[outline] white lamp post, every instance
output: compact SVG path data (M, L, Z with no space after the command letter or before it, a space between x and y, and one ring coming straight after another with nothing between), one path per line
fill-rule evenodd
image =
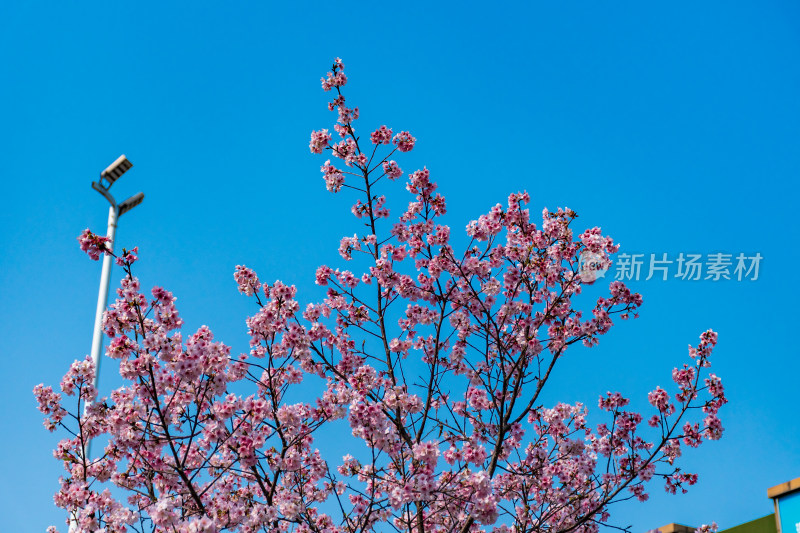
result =
M114 162L101 172L99 182L92 182L92 187L103 195L110 203L107 232L106 236L109 240L105 245L113 252L117 221L120 216L140 204L144 198L144 194L141 192L118 204L108 191L114 182L134 165L122 154ZM111 255L104 255L93 333L91 356L95 367L94 388L98 388L99 380L101 353L103 342L102 317L107 305L112 259ZM78 524L74 517L70 517L69 532L77 531ZM85 444L84 455L88 460L91 454L91 440Z
M109 210L107 234L109 250L113 251L117 222L118 218L141 203L145 197L143 193L139 193L118 204L108 191L114 182L134 165L122 154L111 165L101 172L99 182L92 182L92 187L103 195L111 204ZM102 316L107 306L112 259L111 255L104 255L92 342L91 355L95 368L94 387L98 387L102 345L103 345ZM89 455L90 446L87 446L87 458Z
M107 234L109 250L113 250L118 217L141 203L145 196L141 192L118 204L108 191L114 182L134 165L123 154L109 166L101 172L99 182L92 182L92 187L103 195L111 204L109 210ZM102 317L107 304L112 259L111 255L104 255L98 299L94 326L91 355L95 368L95 376L94 385L97 389L99 376L100 356L103 342L102 325Z

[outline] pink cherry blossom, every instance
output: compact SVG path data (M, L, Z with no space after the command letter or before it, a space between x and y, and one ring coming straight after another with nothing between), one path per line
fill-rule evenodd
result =
M312 131L309 146L311 153L321 154L324 148L328 147L331 140L331 135L329 134L327 129L316 131Z
M407 131L403 131L395 135L393 142L397 147L400 152L407 152L412 150L416 141L416 139Z
M109 238L97 235L93 233L87 228L81 234L78 238L80 245L80 249L85 252L94 260L98 260L101 254L109 251L108 244L107 244L110 240Z
M370 138L372 143L377 145L380 144L390 144L391 142L393 131L384 125L379 128L372 133L371 132Z
M382 167L386 175L390 180L394 180L402 176L403 172L402 171L394 160L389 161L385 161L382 163Z
M718 337L708 329L673 371L671 385L650 390L642 413L623 392L608 392L598 400L599 421L590 423L588 406L553 401L550 380L556 363L597 345L619 319L635 318L643 299L620 281L610 282L607 293L590 300L579 268L583 251L608 261L620 247L598 227L575 229L576 212L564 207L532 217L528 192L515 192L468 223L464 235L445 223L447 204L427 167L408 174L404 190L393 182L404 174L392 156L413 149L416 138L380 125L364 142L355 129L358 107L346 103L344 65L337 57L321 85L334 95L327 108L336 113L336 144L326 128L312 133L309 150L317 155L328 149L345 164L340 170L327 159L321 169L327 190L351 193L356 225L339 243L340 264L318 267L313 280L325 292L308 302L292 284L262 282L254 270L238 264L234 271L235 290L253 299L253 313L244 320L250 341L242 354L217 339L207 325L186 332L172 293L157 285L147 297L133 271L139 250L123 251L117 260L125 275L102 321L109 340L105 354L117 362L122 384L102 398L93 385L95 367L90 358L74 361L61 381L61 393L41 383L33 391L46 428L64 434L52 453L65 469L54 498L78 531L120 531L335 533L390 530L470 533L554 530L596 533L599 525L610 522L613 502L630 498L647 501L654 480L670 493L686 492L699 478L679 466L683 452L724 435L720 413L727 400L721 379L709 370ZM107 240L86 230L79 237L80 247L94 259L107 252ZM390 222L390 204L402 210ZM89 441L96 443L92 456L86 454ZM700 527L699 533L715 531L714 525Z

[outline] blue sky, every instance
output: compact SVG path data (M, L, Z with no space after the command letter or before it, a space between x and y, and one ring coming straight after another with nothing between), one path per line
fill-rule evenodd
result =
M712 2L427 3L229 3L7 2L0 6L0 47L2 55L0 166L5 201L0 212L0 350L6 363L0 390L6 438L0 441L0 510L6 531L40 531L64 517L51 503L61 466L50 456L57 439L43 429L30 390L40 382L56 384L72 360L89 352L100 265L79 252L75 237L86 227L104 231L108 207L89 183L122 152L136 165L113 189L120 199L144 190L147 200L121 220L117 246L140 246L142 260L137 272L146 287L159 283L173 291L189 332L205 323L237 353L247 349L245 318L255 307L237 292L231 275L237 263L255 267L263 280L295 283L304 302L317 296L312 276L318 264L340 265L337 240L358 230L349 210L352 199L326 193L318 168L324 160L308 152L309 131L333 126L318 80L336 56L343 57L350 80L348 99L360 106L362 132L384 124L414 133L418 145L401 166L407 170L427 166L449 203L447 219L455 232L513 191L528 190L533 211L567 205L578 212L577 228L599 225L630 253L762 254L758 281L634 280L645 300L640 320L620 324L593 350L574 350L556 374L552 400L583 401L593 408L600 393L617 389L642 401L648 390L669 384L671 369L685 360L687 345L709 326L720 333L714 369L723 378L731 402L722 413L726 436L685 456L685 468L700 472L700 483L686 496L667 496L654 486L650 502L621 504L612 511L613 522L639 532L674 521L694 525L714 520L726 528L772 512L765 489L800 475L797 324L797 180L800 170L800 7L792 1ZM113 367L105 366L100 385L107 392L115 383Z

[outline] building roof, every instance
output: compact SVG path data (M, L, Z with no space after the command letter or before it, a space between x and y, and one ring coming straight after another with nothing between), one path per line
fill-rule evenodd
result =
M777 498L800 489L800 476L790 481L775 486L768 489L767 494L768 498Z

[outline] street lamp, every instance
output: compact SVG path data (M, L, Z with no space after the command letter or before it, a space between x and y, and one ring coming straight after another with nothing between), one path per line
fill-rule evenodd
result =
M144 198L144 194L140 192L118 204L109 192L110 186L134 165L122 154L114 162L101 172L99 182L92 182L92 187L105 197L110 204L107 233L108 242L106 244L109 250L113 252L117 221L120 216L140 204ZM107 303L112 259L111 255L104 255L92 342L91 355L95 367L94 388L98 389L100 364L100 354L103 342L102 319ZM69 533L77 531L79 525L74 517L70 517ZM91 439L84 446L84 457L88 459L91 455Z
M134 165L122 154L114 162L101 172L99 182L92 182L92 187L105 197L110 204L108 220L107 235L108 241L105 245L113 252L114 242L118 217L140 204L145 196L141 192L118 204L109 191L114 182ZM107 305L112 259L111 255L104 255L94 326L91 352L91 356L95 367L94 388L98 389L100 364L100 354L103 342L102 317ZM91 454L91 439L84 446L84 457L89 458ZM77 522L73 516L70 520L69 532L77 531Z
M134 165L123 154L114 162L101 172L99 182L92 182L92 187L99 192L109 201L110 205L108 221L107 236L109 240L107 244L108 248L113 251L117 221L120 216L140 204L145 196L141 192L118 204L109 192L110 186ZM94 327L91 354L95 369L94 385L97 390L99 377L100 357L103 342L102 317L107 305L112 259L111 255L104 255Z

